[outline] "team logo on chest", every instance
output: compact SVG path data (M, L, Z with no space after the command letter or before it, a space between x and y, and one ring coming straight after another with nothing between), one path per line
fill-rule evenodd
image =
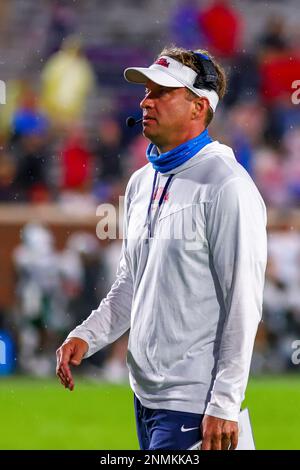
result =
M158 187L155 192L153 196L153 201L159 201L162 195L164 188L165 187ZM165 195L163 200L164 202L169 200L169 192L167 191Z

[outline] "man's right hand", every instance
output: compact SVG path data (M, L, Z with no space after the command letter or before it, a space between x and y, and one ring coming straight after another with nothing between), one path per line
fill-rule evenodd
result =
M56 352L57 360L56 374L59 378L62 384L71 391L74 389L74 383L73 379L69 365L78 366L81 362L84 355L88 350L88 343L80 338L72 337L74 338L67 339Z

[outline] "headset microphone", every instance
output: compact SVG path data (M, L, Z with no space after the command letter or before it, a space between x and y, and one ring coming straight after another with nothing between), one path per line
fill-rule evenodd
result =
M139 123L144 119L142 118L141 118L137 120L133 117L131 116L126 119L126 124L128 127L132 127L134 126L138 123Z

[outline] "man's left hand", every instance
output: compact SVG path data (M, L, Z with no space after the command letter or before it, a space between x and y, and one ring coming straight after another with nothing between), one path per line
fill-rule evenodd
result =
M231 421L207 415L205 415L202 422L201 426L202 430L202 441L201 450L233 450L237 447L238 441L238 423L235 421Z

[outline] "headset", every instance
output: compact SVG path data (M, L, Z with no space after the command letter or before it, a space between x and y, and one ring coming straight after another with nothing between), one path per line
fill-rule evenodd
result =
M195 88L213 90L217 92L217 87L218 75L215 67L210 57L204 54L190 50L189 52L193 55L194 64L197 69L198 74L193 85Z

